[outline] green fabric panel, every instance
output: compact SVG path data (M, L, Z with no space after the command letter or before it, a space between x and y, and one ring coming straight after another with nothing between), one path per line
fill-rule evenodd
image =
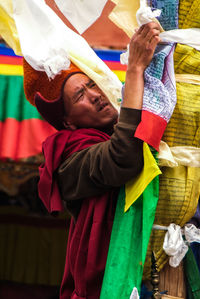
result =
M129 298L134 287L137 287L138 291L140 292L144 264L149 240L154 220L159 193L159 177L157 176L147 187L144 192L140 197L130 208L126 213L124 213L125 195L124 188L121 188L118 199L109 248L106 267L102 287L100 298L103 299L125 299Z
M0 121L4 121L7 118L13 118L19 121L34 118L38 119L42 119L42 118L35 107L33 106L26 100L24 92L23 83L23 76L14 76L0 75Z
M186 280L188 295L188 299L199 299L200 297L200 276L198 266L197 266L195 258L191 248L189 247L188 251L184 259L184 269Z

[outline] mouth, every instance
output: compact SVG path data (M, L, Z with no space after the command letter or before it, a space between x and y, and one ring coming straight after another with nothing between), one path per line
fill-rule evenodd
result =
M99 102L101 103L98 103L97 108L97 112L99 112L103 110L107 105L108 107L108 103L103 102Z

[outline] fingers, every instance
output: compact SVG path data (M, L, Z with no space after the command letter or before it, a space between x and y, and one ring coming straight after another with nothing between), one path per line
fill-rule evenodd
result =
M143 25L139 28L135 29L135 33L133 36L133 40L139 39L139 40L143 41L143 43L147 44L148 48L154 47L154 43L156 46L160 41L159 35L160 33L160 28L159 24L158 24L154 22L150 22L150 23ZM158 38L155 38L156 37Z
M160 32L160 27L158 23L153 22L149 22L149 23L143 25L138 29L137 33L140 34L141 34L141 35L144 39L147 35L148 34L153 31L155 30Z
M144 69L148 66L152 59L155 49L157 45L160 41L160 37L159 36L160 32L159 28L160 28L158 24L154 22L152 22L141 26L137 31L136 29L135 33L132 38L129 45L129 65L135 65L140 67Z
M155 42L156 44L161 41L159 40L161 39L154 39L155 37L159 37L160 31L159 27L160 28L159 24L158 24L154 22L150 22L150 23L143 25L139 28L136 28L135 31L134 35L132 37L131 42L132 42L145 45L145 43L148 49L150 44L151 47Z
M156 50L155 49L157 45L161 40L159 36L154 36L151 40L149 44L149 46L152 50Z
M147 36L143 39L147 42L147 41L152 42L150 41L154 38L152 37L159 36L160 32L160 31L156 29L152 29L145 35Z
M147 42L151 43L152 38L156 36L159 36L160 32L160 28L159 24L158 24L154 22L150 22L150 23L143 25L138 29L134 35L134 38L138 36L139 37L145 42Z

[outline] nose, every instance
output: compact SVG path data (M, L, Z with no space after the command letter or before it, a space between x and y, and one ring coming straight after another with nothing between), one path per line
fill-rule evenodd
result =
M87 91L87 95L90 101L93 103L99 102L101 98L101 95L99 91L97 90L91 89L93 88L88 88Z

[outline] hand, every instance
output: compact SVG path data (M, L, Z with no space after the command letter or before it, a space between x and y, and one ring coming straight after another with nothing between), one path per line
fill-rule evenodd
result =
M128 69L126 69L130 71L132 70L139 69L143 72L150 63L157 45L160 41L160 36L159 38L160 31L160 27L157 23L153 22L149 23L141 26L136 32L133 36L130 42L129 49L129 54Z
M160 41L159 35L160 33L160 28L158 24L154 22L151 22L140 27L133 36L130 43L129 48L129 58L126 76L124 92L124 97L122 105L124 107L132 108L137 109L142 109L143 102L144 82L144 71L151 61L155 50L157 45Z

